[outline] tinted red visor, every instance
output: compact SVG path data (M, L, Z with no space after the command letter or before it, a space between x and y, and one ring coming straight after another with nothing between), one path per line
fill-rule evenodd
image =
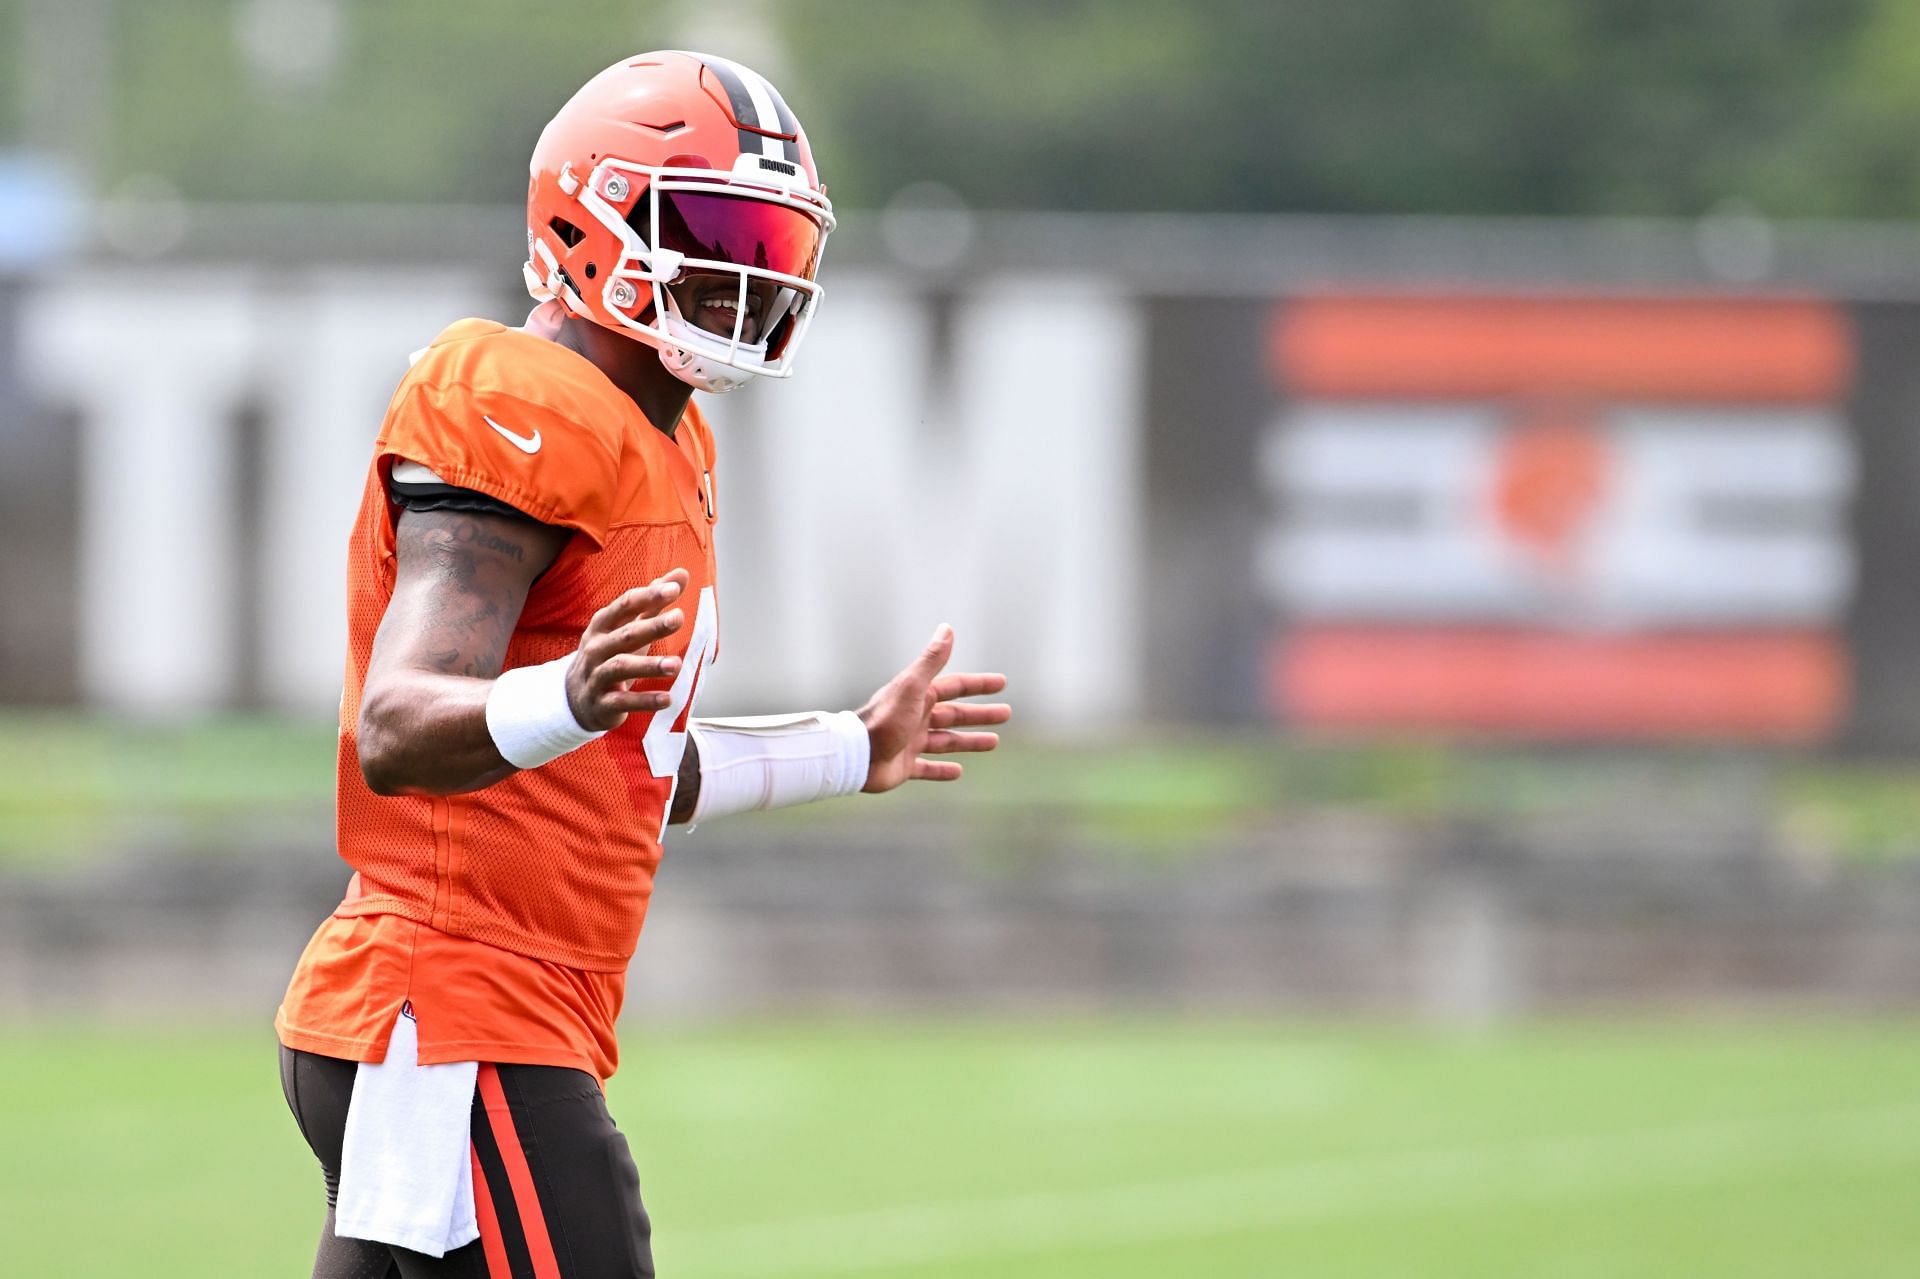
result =
M810 280L817 268L822 232L814 218L799 209L758 199L675 190L658 192L660 245L688 256L765 269Z

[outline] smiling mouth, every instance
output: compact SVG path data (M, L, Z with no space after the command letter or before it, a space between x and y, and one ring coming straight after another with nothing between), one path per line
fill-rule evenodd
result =
M690 318L697 327L728 339L732 338L739 315L737 288L728 288L724 292L716 291L701 296L692 305ZM740 325L740 342L751 346L757 339L759 327L759 307L755 298L749 292L744 320Z

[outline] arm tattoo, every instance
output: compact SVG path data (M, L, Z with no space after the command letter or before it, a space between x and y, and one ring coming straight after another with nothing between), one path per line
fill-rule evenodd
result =
M685 742L685 749L680 763L671 807L668 820L670 824L684 824L690 820L699 795L701 781L697 740L689 730Z
M520 582L527 551L510 522L450 511L407 513L400 520L397 539L400 558L429 590L418 619L418 651L424 664L441 673L488 679L498 674L527 590Z
M395 575L387 608L374 639L362 693L358 738L362 771L378 793L451 795L489 786L515 770L499 754L481 714L489 680L498 675L533 582L559 555L569 536L564 530L506 516L467 512L406 510L400 514L395 531Z
M516 562L524 561L524 546L482 527L474 519L463 519L456 523L452 531L452 538L455 543L492 551Z

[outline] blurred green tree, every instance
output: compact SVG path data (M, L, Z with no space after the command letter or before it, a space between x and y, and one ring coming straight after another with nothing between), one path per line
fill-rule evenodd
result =
M247 0L170 0L165 4L121 4L116 11L113 141L100 161L106 173L155 172L170 178L189 196L225 200L342 200L477 203L509 201L524 197L527 157L542 125L574 86L643 39L630 0L573 0L561 7L441 0L340 4L338 62L316 75L280 76L274 61L247 47Z
M97 113L110 122L81 161L104 188L132 174L160 174L193 198L508 203L521 195L524 159L541 124L570 87L622 52L696 37L753 62L770 40L781 52L771 68L806 119L838 202L870 208L913 181L938 180L982 208L1692 215L1732 199L1774 215L1909 216L1920 211L1920 8L1905 0L1320 0L709 0L708 4L589 0L548 7L495 0L172 0L0 0L0 129L48 114L24 95L62 91L19 65L37 45L22 30L80 6L104 6L111 19Z
M1771 176L1780 140L1804 136L1849 61L1869 10L1856 0L1380 0L1165 3L1160 0L980 0L920 7L881 0L799 0L781 9L794 61L821 87L815 132L856 205L876 202L905 179L937 178L981 206L1086 209L1199 209L1480 213L1692 213L1736 196L1788 213L1818 206ZM1826 158L1840 165L1859 153L1832 136Z

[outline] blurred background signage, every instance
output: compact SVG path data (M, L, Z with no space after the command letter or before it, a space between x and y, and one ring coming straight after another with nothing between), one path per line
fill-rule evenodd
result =
M1273 712L1292 724L1346 728L1441 729L1583 738L1690 736L1777 741L1824 741L1842 720L1849 668L1841 628L1854 574L1847 521L1855 467L1845 408L1852 387L1853 337L1842 309L1826 302L1765 298L1349 294L1310 296L1281 305L1273 323L1270 367L1285 404L1261 445L1261 471L1274 516L1258 550L1261 582L1282 620L1273 642L1269 691Z

